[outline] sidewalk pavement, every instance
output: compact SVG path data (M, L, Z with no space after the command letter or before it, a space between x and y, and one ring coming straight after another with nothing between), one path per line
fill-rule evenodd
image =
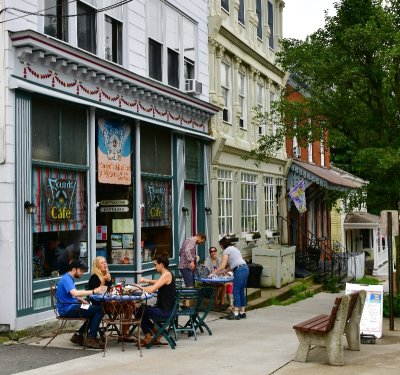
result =
M265 375L269 374L288 375L338 374L342 375L373 374L398 375L400 366L400 320L395 320L395 331L388 331L389 323L385 318L383 323L384 335L373 345L361 345L361 352L345 351L345 365L340 367L329 366L325 348L313 348L308 363L292 362L298 345L298 341L292 326L317 314L330 313L336 294L320 293L313 297L288 306L271 306L247 312L247 320L233 321L219 319L220 314L211 312L207 321L214 335L210 336L206 333L198 335L197 341L184 335L180 336L175 351L168 346L161 346L143 350L143 357L139 357L139 351L131 344L125 344L126 352L121 352L121 345L112 340L104 358L102 351L96 351L94 355L83 357L20 373L27 375L50 373L54 375L84 372L85 375L112 374L123 375L127 374L166 375L202 375L206 374L233 375L246 373L250 375ZM69 342L70 333L57 338L49 345L82 350ZM45 340L38 340L30 345L44 345Z

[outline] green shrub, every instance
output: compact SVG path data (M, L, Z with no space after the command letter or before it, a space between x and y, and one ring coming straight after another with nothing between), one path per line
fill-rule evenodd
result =
M329 291L333 293L337 293L341 290L340 281L339 277L335 276L334 276L326 279L324 283L324 288Z
M393 295L393 304L394 316L396 317L400 317L400 293L398 293ZM388 318L390 314L389 299L389 294L385 292L383 300L383 316L387 318Z
M358 284L371 285L378 285L382 283L383 282L379 280L371 277L367 277L365 276L355 281L354 283Z

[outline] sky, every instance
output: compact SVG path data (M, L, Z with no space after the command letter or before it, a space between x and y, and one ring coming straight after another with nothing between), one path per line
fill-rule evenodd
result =
M334 9L333 5L336 0L284 0L285 6L283 12L283 37L288 38L305 39L306 36L311 34L319 28L324 26L324 10L328 10L330 16L334 15Z

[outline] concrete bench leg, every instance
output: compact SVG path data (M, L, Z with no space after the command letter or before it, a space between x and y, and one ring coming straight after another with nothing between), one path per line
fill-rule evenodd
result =
M330 365L340 366L344 365L344 354L341 336L333 335L328 335L327 340L326 347L329 361Z
M307 362L310 349L311 346L306 334L302 332L298 331L296 331L297 336L299 341L299 344L294 361L301 362Z
M359 324L348 324L346 327L345 332L349 350L358 351L360 351L360 328Z

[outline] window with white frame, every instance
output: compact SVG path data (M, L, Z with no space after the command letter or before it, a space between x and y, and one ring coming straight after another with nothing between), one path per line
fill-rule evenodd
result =
M269 38L269 47L272 49L274 49L275 45L274 40L274 7L271 1L268 1L268 25L270 33Z
M274 91L270 91L270 111L272 110L274 106L274 102L276 99L275 93ZM274 120L272 123L272 134L275 135L276 133L276 124Z
M229 14L229 1L231 0L221 0L221 8L228 12Z
M185 79L191 79L195 78L197 54L196 42L197 38L197 24L193 22L182 14L167 4L158 0L147 0L148 48L148 61L149 77L163 82L178 89L184 89L185 83Z
M262 0L256 0L256 13L258 20L257 33L257 37L262 40L263 36L263 32L262 17Z
M276 212L275 195L275 191L274 178L269 176L264 178L264 188L265 210L265 228L268 230L276 230Z
M258 229L258 215L257 194L257 190L258 178L256 174L242 173L241 176L241 228L242 232L247 233L259 230Z
M240 114L239 124L240 128L247 128L247 123L246 118L247 120L246 95L247 91L246 82L246 76L244 73L240 72L238 74L238 94L239 98Z
M184 71L184 79L195 79L195 62L196 58L195 54L196 50L195 45L196 32L196 28L194 24L185 18L183 18L183 37Z
M45 34L64 41L68 41L68 0L44 0L45 17L44 18L44 32Z
M257 110L262 114L265 112L264 107L264 86L259 83L257 83ZM260 119L259 128L259 135L265 135L265 123L264 119Z
M111 17L107 15L105 17L105 31L104 29L105 37L105 59L114 62L118 64L122 64L122 23Z
M224 99L223 117L223 121L228 122L230 122L231 114L231 110L230 85L231 87L230 80L230 65L227 63L223 61L221 64L221 92Z
M233 189L232 171L224 170L218 170L218 223L219 235L224 235L233 233L233 196L232 187Z
M245 23L245 11L244 0L239 0L238 18L238 20L243 26Z
M97 50L96 41L96 18L97 10L94 8L83 3L79 1L77 3L77 33L78 47L95 54Z

